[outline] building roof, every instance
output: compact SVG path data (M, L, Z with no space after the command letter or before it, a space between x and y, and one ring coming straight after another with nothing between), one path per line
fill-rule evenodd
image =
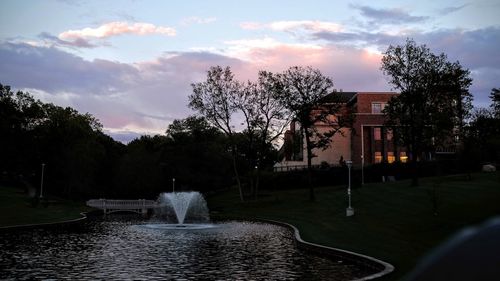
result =
M346 103L354 97L357 93L358 92L348 92L338 91L334 91L323 98L322 101L326 103L338 103L338 102L342 103Z
M395 95L400 93L394 92L349 92L339 91L335 91L331 93L324 97L322 101L326 103L348 103L352 101L356 102L355 100L358 94L359 95L384 94Z

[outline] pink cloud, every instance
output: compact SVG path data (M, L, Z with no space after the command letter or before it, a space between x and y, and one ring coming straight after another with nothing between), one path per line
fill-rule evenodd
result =
M89 112L97 117L108 131L117 132L155 133L163 132L174 119L184 118L193 113L187 106L189 93L193 92L190 83L204 81L208 68L215 65L230 66L238 79L243 81L255 79L259 70L281 72L294 65L309 66L320 69L323 74L332 78L335 88L347 91L386 91L391 89L380 69L381 54L367 50L350 46L302 44L287 44L274 40L267 39L262 41L256 40L244 40L232 41L224 54L217 54L206 52L185 52L169 53L164 56L148 61L131 64L105 60L88 61L58 48L9 43L0 43L0 82L21 89L28 89L38 97L60 105L71 106L82 112ZM458 48L448 47L450 58L463 57L466 63L482 67L471 68L475 81L472 89L477 99L484 102L488 101L487 95L500 74L496 65L498 51L494 47L499 44L478 44L478 39L469 44L479 50L476 55L484 55L479 58L470 58L463 55ZM440 40L429 40L433 42L443 42L443 45L454 44L456 37L435 36ZM480 38L483 32L469 38ZM493 41L499 40L496 34ZM484 93L481 97L478 93Z
M239 25L243 29L249 30L268 29L276 31L297 32L295 31L305 30L311 32L338 32L342 31L342 27L339 23L325 21L309 20L295 21L290 20L286 21L276 21L268 23L250 22L244 22Z
M174 28L168 27L156 26L150 23L135 23L131 24L126 22L111 22L102 25L96 28L85 28L77 30L70 30L60 33L58 37L62 40L72 40L80 38L100 38L100 39L123 34L134 34L138 35L157 34L168 36L175 36L176 32Z
M390 86L379 69L382 55L378 53L371 52L367 50L330 45L323 46L311 45L287 44L274 42L275 44L259 47L252 45L245 48L241 48L242 52L232 54L245 60L245 64L232 68L240 80L255 79L256 75L259 70L266 70L274 72L281 72L292 66L298 65L303 66L310 66L320 69L324 75L330 76L333 80L336 88L341 88L346 91L385 91L390 90Z

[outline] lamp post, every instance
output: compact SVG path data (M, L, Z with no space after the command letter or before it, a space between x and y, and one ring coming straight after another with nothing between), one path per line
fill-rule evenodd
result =
M361 184L363 187L364 183L364 155L361 155Z
M172 191L174 194L175 190L175 178L173 178L172 181Z
M43 197L43 189L44 173L44 169L45 163L40 164L42 165L41 175L40 190L40 196L39 196L41 200Z
M353 216L354 214L354 210L351 206L351 173L352 161L350 160L345 161L345 162L348 168L348 188L347 192L348 196L348 207L346 210L346 216Z

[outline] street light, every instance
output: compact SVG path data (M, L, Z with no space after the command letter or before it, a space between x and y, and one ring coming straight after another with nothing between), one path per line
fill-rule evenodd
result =
M175 178L173 178L172 181L172 191L174 194L175 190Z
M350 160L346 160L345 162L348 168L348 188L347 192L348 196L348 207L346 210L346 216L353 216L354 214L354 210L351 206L351 173L352 161Z
M44 169L45 163L40 164L42 165L41 176L40 191L40 196L39 196L41 200L43 197L43 189L44 173Z
M361 155L361 184L363 187L364 183L364 155Z

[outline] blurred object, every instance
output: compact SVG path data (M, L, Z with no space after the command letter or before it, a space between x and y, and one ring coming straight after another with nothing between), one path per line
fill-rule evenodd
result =
M497 217L477 227L464 229L436 249L429 255L424 258L410 274L406 280L412 281L447 280L480 280L484 281L493 280L500 280L500 217Z
M482 171L485 172L494 172L496 171L496 167L495 166L490 164L487 164L482 166Z

